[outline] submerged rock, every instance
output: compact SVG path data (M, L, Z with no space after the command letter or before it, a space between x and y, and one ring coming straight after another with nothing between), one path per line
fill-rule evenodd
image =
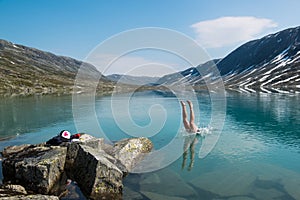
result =
M138 191L133 191L133 190L127 187L124 187L123 194L123 200L143 200L144 198L141 193L137 192Z
M256 188L256 187L251 190L251 196L255 197L257 199L269 200L278 199L284 199L285 194L282 192L272 188L268 189Z
M226 199L229 200L257 200L255 199L250 197L244 196L236 196L238 197L233 197Z
M208 191L223 197L239 196L248 195L252 186L252 185L256 178L256 176L252 174L247 171L243 170L243 168L228 168L230 169L225 169L217 171L210 172L202 175L190 181L191 185L198 189Z
M300 197L300 189L299 191L300 185L300 173L284 168L273 165L265 164L260 166L256 168L259 169L257 173L257 180L259 180L260 184L259 185L256 181L256 186L259 186L261 189L263 184L264 185L263 189L276 189L278 194L280 194L285 193L281 196L283 200L284 199L299 199Z
M300 195L299 186L300 188L300 174L290 170L269 164L261 163L257 164L238 165L234 167L220 169L216 171L203 174L189 182L190 184L197 189L211 192L223 198L232 198L238 196L246 196L250 198L261 199L265 200L270 199L299 199Z
M140 192L148 198L152 200L163 200L161 199L166 200L187 200L186 198L171 196L164 195L152 192L142 192L144 191Z
M64 171L65 160L67 149L66 147L62 147L46 146L42 144L40 145L23 145L19 147L15 146L5 148L2 155L6 158L2 163L3 169L4 183L8 183L18 184L24 186L26 190L41 194L49 194L53 193L52 189L59 183L61 178Z
M196 199L198 195L194 188L189 185L182 179L180 175L172 170L168 169L164 169L155 173L147 174L143 175L142 179L140 182L140 190L144 192L149 192L167 196L174 197L178 197L190 199Z

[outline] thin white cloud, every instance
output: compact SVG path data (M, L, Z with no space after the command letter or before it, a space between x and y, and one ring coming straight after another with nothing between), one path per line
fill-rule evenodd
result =
M199 22L192 25L191 26L197 34L196 39L199 44L207 48L217 48L231 45L236 44L240 42L245 42L253 39L264 34L269 30L278 26L275 22L269 19L263 18L259 18L248 16L242 16L240 17L223 17L212 20L204 21Z

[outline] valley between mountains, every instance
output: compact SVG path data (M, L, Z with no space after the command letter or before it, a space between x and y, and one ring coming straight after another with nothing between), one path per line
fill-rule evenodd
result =
M4 40L0 40L0 93L5 94L28 94L41 93L45 94L54 93L71 93L74 89L74 82L78 71L80 67L84 68L90 76L96 77L100 80L97 87L97 92L104 94L110 94L118 85L118 90L124 92L136 89L143 90L163 89L182 84L189 84L196 88L203 88L207 79L210 79L212 83L217 75L221 76L226 89L236 91L243 93L254 93L258 92L267 93L300 93L300 27L295 27L284 30L277 33L271 34L259 39L247 42L230 53L225 57L221 59L214 59L195 67L191 67L182 71L160 77L145 77L125 76L116 74L107 76L102 75L93 65L67 57L54 55L54 54L29 47L12 43ZM214 65L218 70L219 74L209 73L209 69ZM205 76L199 73L207 68ZM86 83L82 83L82 87L88 86Z

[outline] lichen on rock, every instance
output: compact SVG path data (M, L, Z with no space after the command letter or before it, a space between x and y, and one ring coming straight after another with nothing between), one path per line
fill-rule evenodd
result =
M65 156L67 151L67 147L52 147L44 145L22 145L22 149L15 146L5 148L2 155L6 157L2 163L3 169L4 183L8 182L22 185L28 190L35 192L35 193L46 194L52 193L52 189L55 185L59 183L61 177L64 171L65 160Z
M153 146L152 142L147 138L142 137L140 138L134 138L126 139L119 141L114 144L113 152L111 152L113 156L119 160L126 168L128 172L132 171L137 164L138 163L152 150Z
M36 194L54 195L58 196L63 193L66 187L66 182L67 178L75 180L85 196L91 199L121 199L122 195L123 185L122 181L128 172L150 152L153 146L151 141L146 138L134 138L121 140L113 145L105 144L103 138L97 138L84 134L83 139L78 142L72 142L64 146L50 146L45 144L13 146L5 148L2 154L4 158L2 163L4 179L4 185L11 184L17 184L23 186L26 190ZM15 198L23 197L28 199L25 194L16 193ZM38 197L47 199L49 197L43 196Z

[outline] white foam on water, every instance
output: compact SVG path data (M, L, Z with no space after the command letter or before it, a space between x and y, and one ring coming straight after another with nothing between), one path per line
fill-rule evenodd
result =
M186 137L194 135L194 136L197 135L201 135L199 136L204 137L206 135L212 134L213 128L209 126L206 127L198 128L198 132L194 133L187 132L184 128L180 130L179 135L177 136L182 137Z

